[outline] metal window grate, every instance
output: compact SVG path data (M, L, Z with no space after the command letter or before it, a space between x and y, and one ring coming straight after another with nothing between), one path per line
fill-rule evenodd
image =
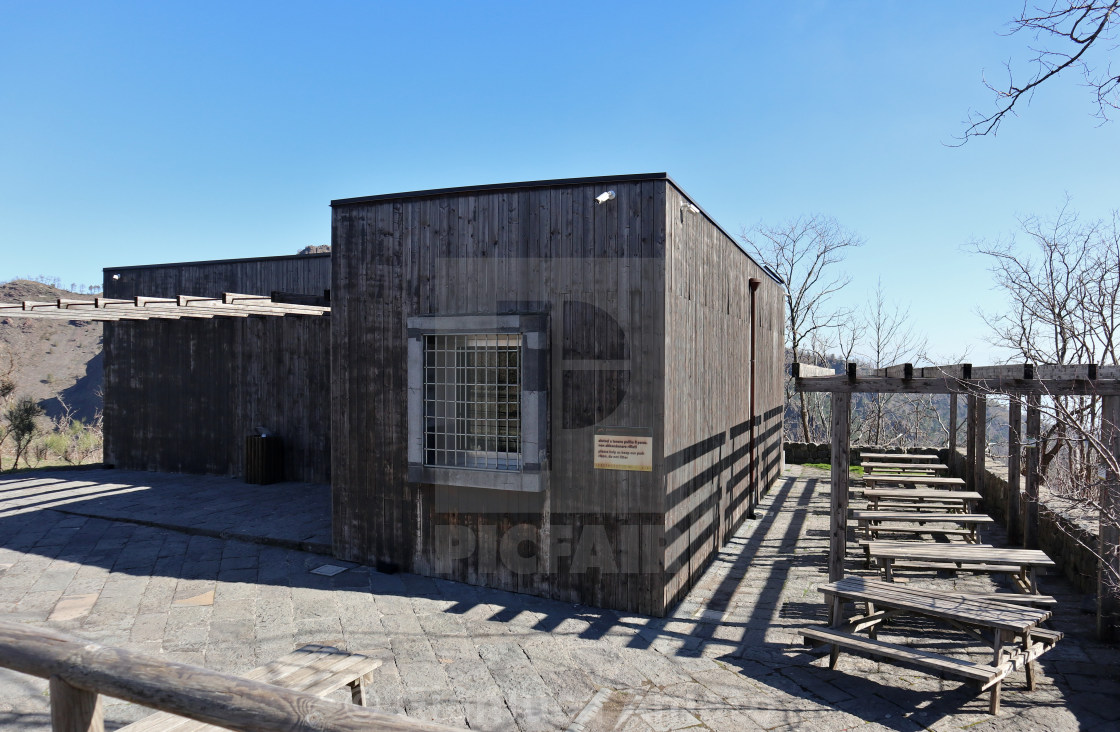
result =
M467 334L445 335L425 335L424 361L425 465L500 470L521 470L521 334Z

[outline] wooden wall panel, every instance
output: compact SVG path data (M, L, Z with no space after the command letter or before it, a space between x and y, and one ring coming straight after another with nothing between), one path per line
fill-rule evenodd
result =
M772 485L780 472L782 385L782 289L705 215L681 209L688 199L670 184L666 203L665 413L667 573L664 602L670 607L687 593L719 549L753 510L758 495ZM755 406L750 405L751 354L751 300L749 283L752 278L761 281L756 296Z
M106 322L104 337L105 363L105 461L121 468L240 476L244 474L244 437L261 425L284 438L286 478L321 483L330 480L329 364L330 317L264 317ZM196 295L215 296L225 291L267 295L273 290L319 294L331 287L328 255L305 256L105 270L105 294L109 297Z
M484 192L341 206L334 209L334 297L333 330L334 440L335 550L338 556L368 562L388 562L422 573L569 600L654 613L663 613L659 575L662 489L657 473L594 470L591 445L596 426L645 427L652 431L660 455L663 235L664 184L656 180ZM529 494L415 484L407 482L406 426L406 319L418 315L455 315L545 311L549 314L550 375L548 492ZM470 533L478 550L458 558L447 537L456 532ZM536 557L509 556L509 542L521 533L532 537ZM619 197L608 205L596 206L593 198L610 186Z
M267 295L274 291L319 295L330 288L331 267L329 254L312 254L237 260L224 260L135 267L105 268L104 273L104 292L106 297L129 298L139 295L154 297L173 297L179 295L214 297L226 292Z
M343 558L561 599L659 615L685 591L751 509L750 492L775 480L780 452L781 372L781 289L704 215L680 215L681 194L664 179L452 192L429 196L340 203L333 210L332 392L334 551ZM549 313L550 370L548 491L533 494L410 483L407 478L407 319L414 316L541 312ZM652 472L595 470L591 444L596 427L649 428L655 440ZM749 281L762 279L757 306L757 417L752 424L749 400ZM609 187L616 199L599 207L593 199ZM510 545L520 536L526 557Z

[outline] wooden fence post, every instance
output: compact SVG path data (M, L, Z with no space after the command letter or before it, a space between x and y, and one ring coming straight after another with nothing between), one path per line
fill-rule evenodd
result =
M1101 505L1099 513L1100 563L1098 573L1098 638L1105 641L1115 640L1117 633L1117 621L1120 617L1120 590L1117 579L1120 575L1120 526L1116 520L1120 507L1120 475L1111 469L1106 472L1106 479L1101 491ZM1114 457L1120 461L1120 396L1103 396L1102 401L1102 438Z
M100 694L72 686L61 677L51 676L49 680L49 686L52 732L104 732L103 713Z
M949 396L949 426L948 449L949 454L946 461L951 469L958 443L958 395L952 392Z
M1021 447L1022 413L1021 401L1017 396L1012 396L1009 401L1008 438L1009 449L1008 464L1008 496L1006 518L1005 522L1007 529L1009 543L1015 543L1021 540L1020 527L1022 522L1020 494L1021 488Z
M850 450L849 438L850 422L851 394L847 392L832 392L831 397L831 518L829 568L829 582L835 582L844 578L844 565L846 554Z
M1023 525L1023 547L1033 549L1038 548L1039 514L1040 452L1041 454L1040 436L1041 428L1040 399L1038 395L1032 394L1028 396L1026 415L1026 434L1027 442L1025 450L1026 474L1024 502L1025 515Z

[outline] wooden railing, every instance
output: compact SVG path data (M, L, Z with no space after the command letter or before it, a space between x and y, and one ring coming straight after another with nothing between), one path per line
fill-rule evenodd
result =
M102 694L221 727L248 732L297 731L308 732L384 730L390 732L446 732L452 728L383 713L186 664L172 662L120 648L98 645L49 629L0 621L0 666L49 680L52 725L54 732L103 732L100 698Z

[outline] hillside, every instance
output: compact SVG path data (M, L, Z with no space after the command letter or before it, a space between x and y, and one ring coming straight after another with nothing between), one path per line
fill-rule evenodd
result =
M73 408L75 417L87 422L101 409L102 363L102 324L97 322L48 320L0 316L0 375L9 369L9 353L14 367L12 378L16 385L15 396L30 396L40 402L49 416L56 416L61 408L56 398L59 394ZM25 280L15 280L0 285L0 302L11 303L27 300L51 301L60 298L91 299L92 295L72 292L41 283Z

